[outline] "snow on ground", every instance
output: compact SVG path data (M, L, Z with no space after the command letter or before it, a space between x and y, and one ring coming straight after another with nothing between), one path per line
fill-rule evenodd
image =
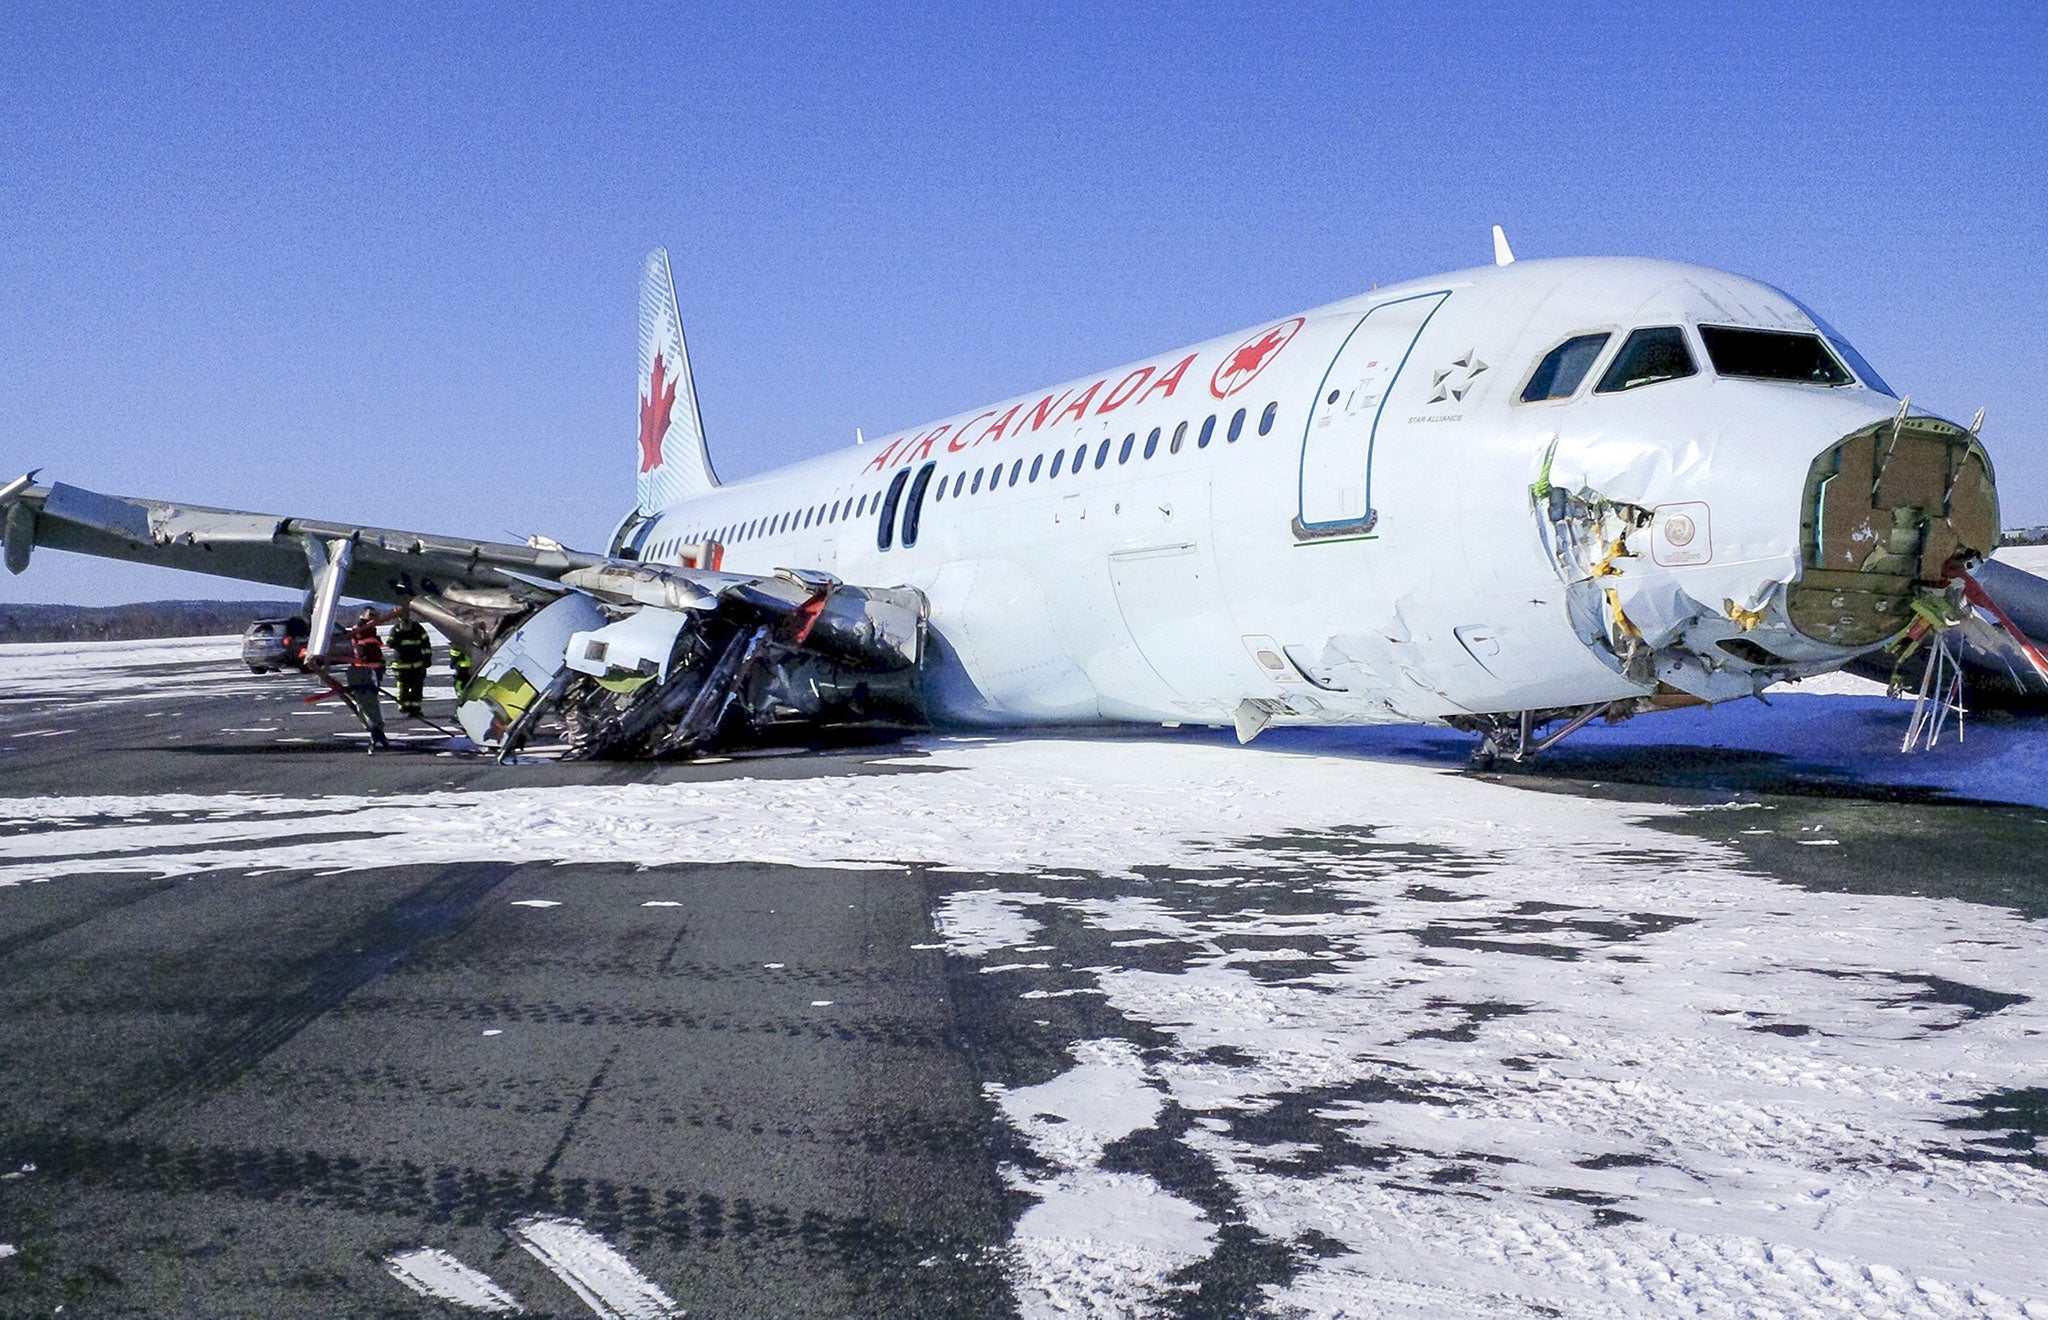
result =
M85 642L0 644L0 696L13 701L60 702L69 707L263 690L265 678L252 674L242 662L240 637L195 638Z
M120 703L165 702L187 697L293 692L309 695L322 689L318 679L289 672L254 675L242 661L240 636L148 640L0 644L0 702L32 708L59 704L68 709ZM425 694L428 699L452 699L455 693L443 671L433 670ZM223 732L261 732L266 730L230 729Z
M1204 740L939 740L882 774L326 798L173 795L0 800L0 888L88 873L174 874L488 860L758 861L812 867L930 866L961 875L934 918L940 941L1030 1014L1057 997L1084 996L1103 1010L1052 1079L989 1092L1031 1158L1008 1175L1032 1199L1012 1240L1013 1281L1026 1314L1144 1315L1247 1226L1295 1253L1297 1272L1267 1290L1275 1309L1330 1316L1725 1314L2048 1315L2048 1167L1980 1119L2002 1094L2039 1086L2048 1057L2048 930L2010 911L1947 899L1813 892L1758 874L1729 848L1653 828L1672 808L1617 804L1356 755L1279 738L1245 750ZM1109 1154L1150 1132L1199 1163L1228 1205ZM1797 696L1757 710L1771 716L1862 698ZM2015 734L2001 755L2030 754Z
M1596 722L1571 735L1563 752L1646 750L1683 755L1690 750L1751 752L1781 758L1785 766L1820 782L1933 790L1961 798L2048 807L2048 719L1992 713L1966 716L1959 738L1953 718L1937 747L1909 752L1900 751L1915 706L1911 698L1887 698L1883 686L1840 672L1770 689L1763 701L1751 699L1644 715L1612 726ZM1298 730L1279 735L1300 749L1452 765L1466 758L1477 739L1442 727L1384 726L1369 730Z

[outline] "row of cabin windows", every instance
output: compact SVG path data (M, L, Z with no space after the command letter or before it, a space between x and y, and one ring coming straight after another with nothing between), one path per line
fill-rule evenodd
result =
M878 548L891 549L899 504L913 479L908 469L898 473L885 490L682 535L659 543L642 557L657 560L675 555L686 545L709 541L726 545L864 517L872 510L879 510ZM1000 462L971 472L963 471L933 484L934 463L927 463L916 475L902 519L901 544L907 548L915 545L927 492L934 502L983 491L993 492L1004 483L1004 465ZM1057 478L1063 470L1079 475L1088 460L1091 447L1084 443L1073 449L1070 463L1064 445L1053 453L1048 470L1043 453L1025 459L1017 458L1008 466L1007 485ZM1119 465L1128 463L1138 451L1145 460L1152 459L1162 445L1163 427L1153 427L1139 448L1137 432L1128 433L1119 444L1106 437L1094 448L1094 468L1106 468L1113 448ZM1208 448L1217 431L1218 415L1205 417L1194 437L1195 449ZM1224 427L1226 443L1239 440L1247 423L1248 410L1239 408ZM1173 430L1165 451L1177 455L1187 443L1192 424L1184 420ZM1267 403L1256 424L1257 435L1267 436L1276 424L1278 405L1276 401Z
M1703 325L1697 329L1715 373L1727 377L1795 382L1833 387L1853 383L1854 378L1819 336L1805 333ZM1612 394L1698 374L1698 368L1682 328L1675 326L1637 328L1628 335L1594 388L1594 394ZM1524 403L1573 397L1613 336L1600 332L1577 335L1556 346L1540 361L1520 396Z
M928 464L916 474L903 515L901 544L907 548L915 545L927 490L933 503L1038 481L1043 474L1048 481L1059 479L1063 471L1077 476L1090 461L1091 446L1083 442L1070 452L1063 446L1054 451L1048 464L1043 452L1026 458L1012 459L1007 468L1000 462L931 483L936 464ZM1120 443L1107 436L1093 446L1093 467L1099 471L1107 466L1114 451L1118 465L1128 464L1136 452L1149 461L1159 452L1165 428L1152 427L1139 449L1138 432L1127 433ZM877 535L878 549L891 549L896 499L909 473L899 473L883 503ZM1226 443L1234 443L1243 435L1249 411L1240 407L1225 426ZM1218 415L1205 417L1195 437L1195 449L1206 448L1216 436ZM1187 443L1192 422L1181 421L1166 444L1167 454L1179 454ZM1258 436L1270 434L1277 420L1278 401L1268 402L1256 424Z

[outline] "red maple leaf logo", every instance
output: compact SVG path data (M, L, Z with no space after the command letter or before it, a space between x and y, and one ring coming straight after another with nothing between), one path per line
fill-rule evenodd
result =
M1226 375L1233 376L1242 373L1256 372L1267 357L1284 343L1284 338L1278 331L1270 331L1256 341L1241 348L1231 357L1224 370Z
M1263 332L1242 344L1225 358L1212 377L1211 390L1216 397L1224 398L1245 387L1259 372L1292 338L1304 323L1300 317L1289 322Z
M665 381L665 362L658 352L654 362L650 384L651 394L641 402L639 439L640 455L640 472L644 474L661 465L663 460L662 443L670 423L671 412L677 393L677 381Z

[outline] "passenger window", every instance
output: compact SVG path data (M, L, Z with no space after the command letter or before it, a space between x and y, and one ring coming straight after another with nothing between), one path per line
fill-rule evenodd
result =
M1134 432L1124 438L1119 450L1118 461L1120 465L1128 462L1132 454L1136 438Z
M1063 446L1053 456L1048 475L1049 479L1056 478L1060 473L1064 464L1066 452Z
M1020 457L1013 464L1010 470L1007 484L1013 488L1018 482L1023 466L1023 461Z
M1076 447L1070 466L1070 472L1078 474L1082 468L1087 452L1087 448L1084 444Z
M1040 474L1043 462L1043 455L1035 455L1032 459L1028 477L1029 482L1035 483Z
M1096 454L1094 464L1095 468L1099 470L1105 466L1110 448L1111 442L1108 438L1104 438L1101 442Z
M953 497L958 500L966 483L967 474L963 471L956 475L953 484Z
M1148 460L1155 455L1162 433L1162 428L1156 426L1149 433L1143 449L1143 457Z
M969 492L971 494L978 493L981 489L983 478L983 469L977 468L974 473L971 486Z
M1177 426L1173 434L1169 448L1170 454L1176 454L1180 452L1183 446L1189 423L1183 420Z
M877 535L878 550L886 551L891 548L894 531L894 523L899 500L911 473L907 470L897 472L882 500Z
M1596 393L1612 393L1697 374L1697 369L1681 330L1676 327L1653 327L1635 330L1628 337L1596 387Z
M901 545L907 549L915 546L918 536L922 509L927 489L932 479L936 464L927 462L919 471L911 487L902 520Z
M812 520L815 509L806 509L802 525L805 529L812 525Z
M1227 441L1233 443L1238 440L1242 432L1247 413L1246 409L1241 408L1234 413L1229 424L1227 435Z
M941 478L937 482L932 494L933 501L942 501L946 497L947 489L947 479Z
M1201 428L1197 442L1197 448L1204 448L1211 442L1216 424L1216 415L1210 415L1205 420Z
M1541 360L1520 397L1525 403L1568 397L1575 393L1611 336L1605 333L1574 336L1553 349Z
M1715 372L1723 376L1786 381L1830 386L1851 384L1850 374L1814 334L1702 325L1698 329Z
M1262 413L1258 428L1258 435L1263 437L1271 431L1277 416L1277 401L1268 404Z

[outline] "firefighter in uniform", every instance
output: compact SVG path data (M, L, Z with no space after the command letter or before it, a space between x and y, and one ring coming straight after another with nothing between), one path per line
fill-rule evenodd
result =
M345 680L345 692L371 733L373 749L390 747L385 733L380 700L380 684L385 663L382 643L378 633L379 616L373 607L365 606L350 633L352 652Z
M474 672L473 662L468 654L460 645L451 642L448 651L448 659L450 667L453 672L455 688L459 699L463 690L468 684Z
M387 642L391 657L390 666L397 686L397 703L401 714L421 718L424 682L432 657L432 644L426 629L401 604L398 621L389 634Z

